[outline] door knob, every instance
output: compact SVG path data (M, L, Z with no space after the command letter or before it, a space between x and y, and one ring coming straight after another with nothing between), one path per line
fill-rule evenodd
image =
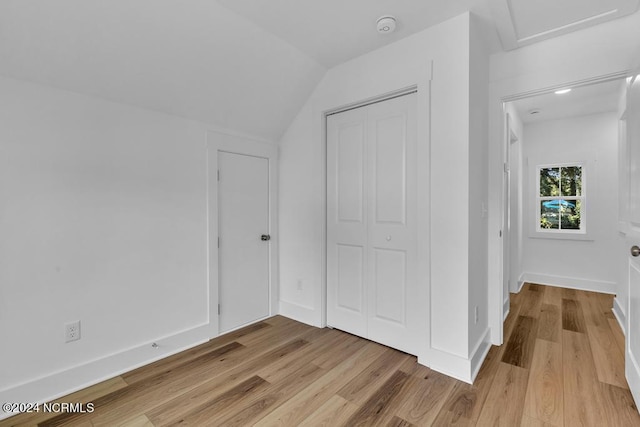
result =
M264 241L269 241L271 237L267 234L263 234L262 236L261 234L261 240Z
M638 257L640 254L640 247L637 246L637 245L633 245L635 246L632 246L630 251L632 256L634 257Z

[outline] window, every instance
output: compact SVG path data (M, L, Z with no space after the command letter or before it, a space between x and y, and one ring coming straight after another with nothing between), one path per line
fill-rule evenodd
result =
M563 164L562 165L538 166L537 217L537 230L541 232L562 233L582 233L586 232L585 221L585 185L583 164Z

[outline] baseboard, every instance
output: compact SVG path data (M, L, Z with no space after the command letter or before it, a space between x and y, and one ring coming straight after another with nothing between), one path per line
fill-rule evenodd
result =
M153 347L151 342L129 349L43 377L5 389L0 392L0 402L21 402L44 403L96 384L148 364L196 346L209 340L209 325L207 324L166 337L155 340L157 347ZM0 419L7 418L15 414L0 412Z
M578 278L567 277L533 273L523 273L523 282L526 282L573 289L580 290L598 292L610 294L616 294L616 284L612 282Z
M490 330L488 327L485 332L481 338L476 345L471 355L471 382L474 381L489 351L491 347L490 338Z
M465 358L448 352L431 348L429 353L428 361L418 356L418 362L428 367L433 370L461 381L472 384L490 349L490 329L487 328L471 353L469 358Z
M516 292L514 293L519 293L521 292L525 282L524 277L524 273L520 275L518 282L518 287Z
M279 302L279 314L297 321L316 327L322 327L320 314L314 309L310 307L287 301L281 299Z
M503 305L503 323L506 319L510 311L510 298L508 297L504 300Z
M626 314L617 297L613 301L613 306L612 311L617 321L621 328L623 333L626 337Z

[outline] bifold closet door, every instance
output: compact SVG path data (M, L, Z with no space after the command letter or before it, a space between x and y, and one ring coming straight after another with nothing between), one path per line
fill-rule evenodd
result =
M327 121L327 320L329 325L413 354L417 354L420 302L417 298L416 255L417 248L416 235L416 94L410 94L329 116Z

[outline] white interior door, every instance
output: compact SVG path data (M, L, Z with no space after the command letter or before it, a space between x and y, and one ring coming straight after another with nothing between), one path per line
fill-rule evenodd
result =
M630 250L628 254L629 276L629 285L626 340L626 377L635 400L637 404L640 403L640 256L632 254L632 248L640 248L640 77L638 77L629 88L627 92L627 106L626 113L629 186L629 197L628 204L629 226L627 232L627 243Z
M369 257L367 278L369 294L368 303L368 337L373 340L416 355L417 336L419 332L417 315L420 309L417 286L417 253L416 131L416 95L412 94L375 104L368 107L368 200Z
M269 161L265 158L219 151L218 156L219 183L218 187L219 207L219 324L220 334L266 317L270 314L269 258L269 240L262 240L262 235L269 236Z
M418 297L417 261L416 122L416 94L410 94L330 116L327 121L327 320L329 325L413 354L417 353L420 329L419 325L420 301Z
M365 192L367 147L366 136L367 109L363 107L327 117L327 308L327 321L329 325L363 337L367 337L367 290L365 278L367 261L369 254L367 250L367 208Z

